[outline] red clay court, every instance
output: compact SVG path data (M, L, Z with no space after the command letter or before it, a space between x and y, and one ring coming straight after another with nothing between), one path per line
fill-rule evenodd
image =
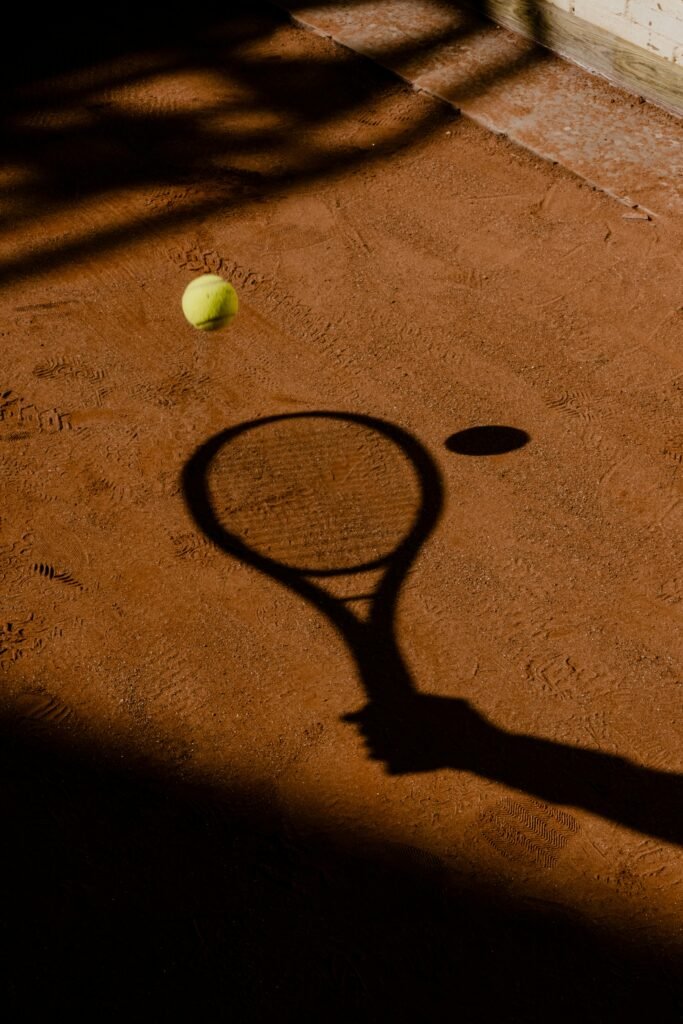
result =
M681 733L683 588L683 325L680 118L473 16L439 2L435 24L404 19L410 4L387 3L385 22L352 3L290 8L252 2L208 6L199 18L173 5L154 18L124 6L102 12L98 27L53 10L38 37L21 35L2 74L0 471L0 670L4 808L2 925L6 1019L257 1021L667 1022L681 1019L683 772ZM179 307L184 287L202 272L225 276L239 292L239 316L222 332L193 331Z

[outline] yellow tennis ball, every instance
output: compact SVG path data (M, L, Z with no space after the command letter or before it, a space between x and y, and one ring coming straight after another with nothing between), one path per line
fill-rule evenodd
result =
M184 315L190 324L200 330L215 330L226 326L236 315L238 307L237 293L229 282L214 274L205 274L190 282L183 293L181 304Z

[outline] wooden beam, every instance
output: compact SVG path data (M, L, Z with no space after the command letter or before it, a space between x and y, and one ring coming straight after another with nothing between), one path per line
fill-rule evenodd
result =
M542 45L590 71L600 74L615 84L656 103L679 115L683 115L683 67L674 63L556 7L545 0L464 0L464 6Z

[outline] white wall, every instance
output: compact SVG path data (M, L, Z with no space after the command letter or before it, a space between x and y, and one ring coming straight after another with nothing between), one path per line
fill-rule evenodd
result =
M551 4L589 23L605 29L615 36L628 41L677 64L683 65L683 0L546 0Z

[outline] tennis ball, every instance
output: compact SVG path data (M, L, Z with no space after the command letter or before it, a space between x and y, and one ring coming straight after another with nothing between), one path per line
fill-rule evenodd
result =
M190 282L183 293L181 304L184 315L190 324L200 330L214 330L226 326L236 315L238 307L237 293L229 282L214 274L205 274Z

